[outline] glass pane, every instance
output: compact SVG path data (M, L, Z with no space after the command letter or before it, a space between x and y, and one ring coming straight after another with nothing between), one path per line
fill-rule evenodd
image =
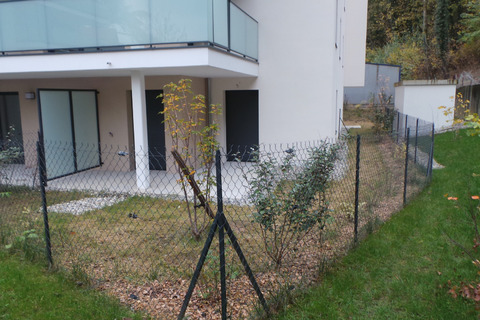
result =
M258 23L249 17L246 21L246 31L247 35L246 44L246 55L247 55L253 58L258 59Z
M18 94L8 94L4 95L6 106L6 110L8 125L7 130L10 130L11 125L14 129L12 139L16 144L21 145L23 144L21 119L20 108L19 98Z
M164 43L187 42L206 41L210 40L208 36L209 35L208 28L208 2L212 0L177 0L173 1L167 0L157 0L151 2L152 26L151 25L152 37L152 43Z
M97 24L97 34L99 46L125 45L146 44L150 43L150 15L149 0L96 0Z
M0 35L2 46L2 50L6 51L27 50L42 49L47 47L47 36L45 22L45 13L43 1L18 1L5 3L1 3L0 18Z
M240 53L245 53L246 49L246 37L247 39L246 30L246 17L240 9L235 6L236 5L230 4L231 23L231 49Z
M214 36L214 32L213 27L214 29L214 24L213 20L214 18L214 14L213 9L214 11L213 2L214 0L208 0L206 4L206 10L207 14L206 18L207 24L207 38L209 42L213 42Z
M41 108L41 114L44 138L47 173L47 178L49 179L75 172L72 134L69 91L55 91L39 90L39 97Z
M65 48L88 47L92 47L96 46L95 13L95 5L93 0L66 0L60 1L50 0L45 2L45 14L47 23L48 43L48 48Z
M72 100L75 138L76 150L77 170L83 170L100 165L99 150L98 123L96 101L96 91L72 91Z
M213 0L213 14L214 18L213 20L214 30L214 34L213 41L217 44L228 47L228 0Z
M242 54L249 56L256 59L258 58L258 26L257 22L247 15L237 7L234 4L230 4L230 12L231 16L230 19L231 45L231 49Z

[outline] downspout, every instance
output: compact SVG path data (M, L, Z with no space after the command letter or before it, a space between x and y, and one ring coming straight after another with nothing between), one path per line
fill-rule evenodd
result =
M206 124L209 125L211 124L211 119L210 114L211 108L210 108L211 84L211 79L209 78L205 78L205 96L206 114Z

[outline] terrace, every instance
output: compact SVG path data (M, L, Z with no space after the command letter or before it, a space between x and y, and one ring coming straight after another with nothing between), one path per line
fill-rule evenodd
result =
M150 182L148 188L138 188L136 181L136 175L135 171L120 171L104 170L97 168L88 170L51 180L47 182L47 189L53 191L82 191L97 194L124 194L157 197L169 199L183 199L184 193L181 184L177 182L179 177L177 172L171 171L163 171L153 170L150 174ZM225 201L229 203L237 203L246 201L248 184L247 177L252 175L250 174L252 163L225 162L223 166L224 173L223 178L223 183L227 186L235 186L225 190ZM29 168L22 164L10 164L2 168L2 177L5 183L12 186L39 187L38 168Z

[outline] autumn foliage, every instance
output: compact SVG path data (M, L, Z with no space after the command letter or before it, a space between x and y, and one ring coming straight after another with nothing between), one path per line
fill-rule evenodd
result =
M199 195L208 203L210 199L210 191L214 183L212 175L215 160L214 155L218 147L217 138L219 127L215 120L215 116L220 114L222 109L217 105L207 106L205 95L195 94L192 90L192 81L188 79L182 79L177 83L170 83L164 86L164 93L160 96L163 100L164 108L163 112L167 131L170 135L172 146L172 151L179 159L175 165L179 176L178 182L182 187L186 204L191 227L191 232L195 238L199 238L207 226L210 219L204 203L198 203ZM191 186L193 178L201 190L192 194Z

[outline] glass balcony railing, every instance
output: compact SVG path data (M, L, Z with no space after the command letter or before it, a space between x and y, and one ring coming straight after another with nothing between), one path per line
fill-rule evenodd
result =
M258 26L257 22L228 0L57 0L2 0L0 4L0 51L4 53L26 51L95 50L106 48L129 49L152 45L205 43L223 48L253 59L258 59Z

